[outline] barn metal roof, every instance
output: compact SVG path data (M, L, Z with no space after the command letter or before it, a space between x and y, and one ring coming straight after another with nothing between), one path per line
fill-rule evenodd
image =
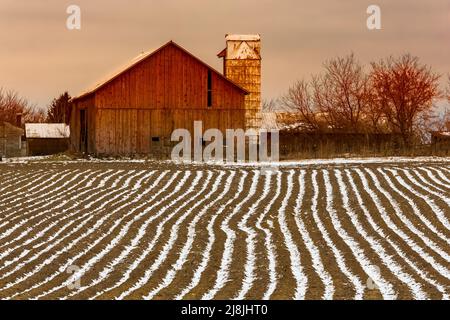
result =
M291 112L261 112L261 129L268 130L293 131L310 131L314 129L304 120L300 114Z
M242 87L226 77L215 69L207 64L173 41L169 41L169 42L162 46L156 50L142 53L123 66L115 72L96 84L92 87L84 91L75 97L72 98L71 101L75 101L87 96L95 92L118 77L119 76L132 68L136 65L141 62L160 51L167 46L172 45L176 47L196 60L202 64L222 78L233 85L246 94L250 94L247 90Z
M432 131L430 132L433 137L435 137L443 139L450 139L450 131Z
M43 123L26 123L25 126L25 133L27 138L70 138L70 130L69 126L63 123L41 124Z

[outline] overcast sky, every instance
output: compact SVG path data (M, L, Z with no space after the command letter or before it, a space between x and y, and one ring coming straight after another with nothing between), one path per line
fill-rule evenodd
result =
M353 51L363 64L383 57L409 52L420 57L421 61L432 66L435 71L444 75L450 73L450 1L446 0L276 0L126 0L112 0L0 0L0 87L13 89L43 108L54 97L65 90L74 96L141 52L156 48L170 40L174 40L204 61L221 71L221 61L215 56L225 45L224 35L228 33L260 33L262 38L263 78L263 98L280 96L295 79L307 77L320 71L324 60ZM369 31L366 26L367 7L372 4L380 5L382 15L382 30ZM81 7L81 30L70 31L66 28L67 8L71 3Z

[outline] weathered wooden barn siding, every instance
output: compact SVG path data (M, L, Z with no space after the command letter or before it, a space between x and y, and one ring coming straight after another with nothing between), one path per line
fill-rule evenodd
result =
M24 133L23 129L14 126L6 122L0 122L0 156L12 157L16 157L23 156L26 152L26 148L23 147L21 139Z
M76 101L72 106L70 125L70 149L74 151L80 151L80 116L79 111L83 109L86 110L88 121L87 123L88 127L88 153L96 153L95 136L95 124L96 112L94 96L90 96Z
M80 140L77 110L84 107L89 108L89 152L101 154L117 154L150 153L152 137L169 138L174 129L183 128L193 131L193 122L197 120L203 121L204 129L217 128L223 131L229 128L244 128L245 122L244 92L212 70L212 107L207 107L207 91L208 67L175 45L168 45L103 86L91 95L91 99L84 98L77 102L74 112L72 136L75 143Z
M28 155L31 156L49 155L56 154L67 151L69 144L69 138L34 138L30 139L27 139L28 149Z

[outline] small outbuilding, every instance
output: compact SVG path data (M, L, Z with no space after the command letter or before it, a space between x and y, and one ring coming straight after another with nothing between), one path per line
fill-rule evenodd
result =
M18 127L14 126L7 122L0 122L0 157L17 157L26 155L26 146L22 142L22 137L24 134L24 130Z
M63 123L59 123L45 124L41 123L33 124L29 123L25 125L25 134L28 146L28 156L57 154L65 151L69 149L70 133L69 126Z

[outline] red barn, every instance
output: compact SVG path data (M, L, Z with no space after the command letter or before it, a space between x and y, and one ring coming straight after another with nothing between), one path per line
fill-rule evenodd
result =
M212 68L175 43L171 41L155 51L142 54L114 75L86 92L72 99L71 128L71 146L74 151L105 155L147 154L171 145L170 140L171 133L178 128L185 128L193 133L193 121L203 121L203 129L216 128L220 130L246 128L246 105L245 98L250 92Z

